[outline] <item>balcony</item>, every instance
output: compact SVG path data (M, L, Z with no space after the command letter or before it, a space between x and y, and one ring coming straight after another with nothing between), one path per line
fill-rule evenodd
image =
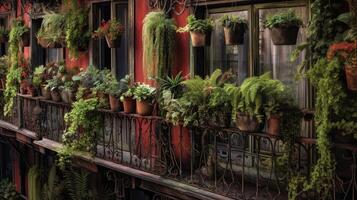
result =
M242 132L234 128L227 129L207 127L192 127L174 126L158 116L143 116L100 109L97 114L102 116L104 127L99 135L96 135L95 146L93 157L83 156L99 165L121 170L121 172L149 182L154 181L160 184L171 185L172 188L195 194L197 198L214 198L211 194L215 193L217 199L220 195L235 199L267 198L272 199L287 199L287 170L278 165L283 152L282 148L283 144L282 138L264 133L254 133ZM12 117L1 117L0 125L4 128L11 126L17 128L18 133L27 132L35 134L35 144L55 151L61 144L62 134L65 129L64 116L72 107L68 104L44 100L39 97L31 97L18 94ZM338 199L355 199L356 188L356 146L339 143L333 146L337 164L333 194ZM294 152L290 163L296 171L303 175L309 173L310 166L315 163L317 156L315 138L299 137L294 144ZM309 198L319 198L313 194L299 193L300 197ZM150 188L150 183L145 186Z

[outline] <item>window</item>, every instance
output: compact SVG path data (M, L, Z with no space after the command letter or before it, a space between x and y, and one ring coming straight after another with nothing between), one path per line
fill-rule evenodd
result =
M129 37L130 22L129 18L130 14L129 5L128 1L123 1L92 3L92 27L95 31L100 25L103 20L106 21L112 18L116 18L125 27L125 31L121 39L121 43L120 47L111 49L107 47L106 39L92 40L91 60L91 64L92 64L100 69L109 69L119 78L123 78L125 75L130 73L129 52L129 44L132 37Z
M8 19L8 15L0 15L0 26L3 27L8 27L9 29ZM0 56L2 56L6 54L7 52L7 43L1 43L0 46Z

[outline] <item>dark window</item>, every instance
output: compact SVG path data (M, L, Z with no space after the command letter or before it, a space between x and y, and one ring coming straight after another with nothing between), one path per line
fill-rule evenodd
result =
M6 54L7 52L7 46L6 44L8 43L1 43L0 46L0 56L2 56ZM0 26L3 27L8 27L7 17L0 17Z
M0 143L0 161L1 159L0 166L0 179L7 179L11 181L13 177L13 170L12 172L13 167L13 163L11 157L11 146L5 143Z

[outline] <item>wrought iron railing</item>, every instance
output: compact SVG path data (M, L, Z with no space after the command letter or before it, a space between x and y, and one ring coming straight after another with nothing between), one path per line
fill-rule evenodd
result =
M96 138L95 156L112 162L155 174L203 189L237 199L263 198L270 199L287 199L287 169L279 165L284 151L282 138L264 133L246 133L234 128L191 127L175 126L156 116L143 116L110 111L102 109L97 112L102 116L104 127L101 132ZM28 129L37 133L42 137L59 142L61 142L62 134L65 129L64 116L70 109L70 105L41 100L36 98L19 95L20 106L15 108L22 110L19 118L21 128ZM339 143L333 146L333 151L336 155L336 168L334 188L331 194L336 199L354 199L357 191L356 174L356 159L357 145ZM311 167L315 162L317 157L315 139L303 137L298 137L295 142L290 162L295 171L302 175L308 175ZM308 199L319 198L302 192L299 197Z

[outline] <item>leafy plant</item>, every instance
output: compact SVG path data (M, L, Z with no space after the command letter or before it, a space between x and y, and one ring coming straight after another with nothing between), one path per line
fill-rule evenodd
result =
M63 169L69 161L75 151L81 151L90 152L94 149L95 141L94 143L95 135L99 132L101 128L101 124L100 115L98 115L94 112L99 108L100 103L98 98L94 98L84 99L81 98L74 102L71 111L65 115L65 122L68 128L64 131L63 138L63 148L59 152L59 158L58 162L59 166ZM79 131L82 134L78 134Z
M148 85L144 84L140 84L135 88L134 93L134 98L139 101L144 101L153 102L156 92L156 88L151 87Z
M184 81L184 77L182 75L180 71L175 77L166 76L165 78L157 78L160 88L159 89L161 92L167 90L171 92L174 98L178 98L181 97L183 89L183 87L182 82Z
M130 75L126 75L125 78L121 79L120 82L122 93L121 97L120 95L120 100L123 101L125 97L129 97L133 98L134 96L135 87L136 87L131 76Z
M21 66L24 65L24 59L21 50L20 45L22 40L21 36L29 29L24 26L22 19L15 19L13 21L11 30L9 36L9 47L8 52L10 64L10 67L6 77L6 86L4 94L6 105L5 103L4 110L4 115L6 116L13 112L12 111L14 103L14 98L16 97L18 89L21 79L22 70Z
M289 9L288 11L275 14L268 16L264 23L265 27L272 29L272 28L289 27L295 26L298 27L302 26L302 21L295 13L292 9Z
M44 15L42 23L40 28L37 34L37 37L39 42L42 46L49 47L54 46L58 44L64 44L66 33L65 35L66 28L66 24L65 26L66 19L64 15L60 13L49 12Z
M101 24L98 29L94 32L93 37L97 38L101 38L106 37L111 40L115 40L121 36L125 30L125 28L116 18L106 21L102 21Z
M57 77L52 78L54 79L47 80L47 83L46 88L52 91L59 90L62 85L63 87L63 82Z
M28 178L28 199L31 200L37 200L41 199L41 187L40 183L41 179L40 171L38 167L39 166L34 165L34 166L30 168L27 176Z
M184 27L179 28L177 31L180 32L196 32L205 33L210 32L213 28L213 24L214 24L213 20L209 18L207 19L197 19L194 15L190 15L187 19L187 25Z
M7 40L9 34L9 30L5 27L4 26L0 26L0 41L4 41Z
M43 200L61 200L62 198L61 193L63 192L64 188L64 182L60 181L58 176L57 174L57 170L56 165L52 165L52 166L48 174L48 176L47 183L44 184L43 189Z
M76 82L79 82L82 87L90 89L90 88L94 88L97 83L98 85L98 82L101 72L93 66L90 66L86 69L82 70L79 74L72 77L72 80Z
M15 185L14 185L10 182L7 180L5 179L0 181L0 199L9 200L20 200L20 196L18 192L16 190Z
M78 52L88 49L89 42L91 35L91 33L89 29L88 18L89 9L84 7L79 7L77 1L72 0L66 4L65 18L65 38L66 44L69 50L70 55L76 58L78 57Z
M231 15L227 15L227 14L223 16L219 19L219 21L223 27L230 28L228 29L236 30L236 26L243 24L246 29L247 27L247 21L238 17L239 16Z
M68 194L72 200L93 200L96 198L95 197L92 190L90 190L89 183L89 173L83 170L77 171L73 170L66 170L64 173L64 181L66 190Z
M150 12L145 16L143 23L143 34L142 38L143 42L143 62L146 63L144 69L148 77L163 77L169 74L171 70L170 68L174 65L174 61L176 42L176 26L173 19L167 18L163 12Z

